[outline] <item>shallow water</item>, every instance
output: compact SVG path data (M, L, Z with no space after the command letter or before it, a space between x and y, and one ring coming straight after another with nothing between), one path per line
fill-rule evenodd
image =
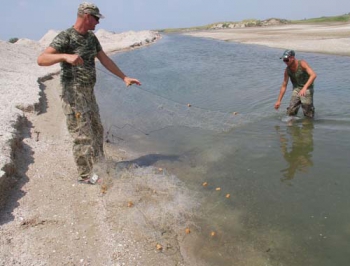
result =
M140 156L138 162L142 166L164 167L186 183L189 188L203 199L202 207L198 209L197 238L189 239L197 256L211 265L348 265L350 244L350 196L349 192L350 118L349 98L350 94L349 57L344 57L297 52L297 58L305 58L318 75L315 85L315 96L316 118L312 121L304 119L301 110L297 120L289 123L284 111L288 104L291 91L290 85L282 103L281 110L275 111L273 107L278 95L283 76L284 64L278 59L283 50L175 35L167 35L157 43L145 48L112 56L118 65L130 76L136 77L144 84L140 87L125 88L123 83L108 74L99 66L98 81L96 92L104 125L109 139L118 148L122 148ZM209 235L212 231L216 232L215 238ZM207 182L209 186L203 187L202 182ZM225 197L229 192L230 198Z

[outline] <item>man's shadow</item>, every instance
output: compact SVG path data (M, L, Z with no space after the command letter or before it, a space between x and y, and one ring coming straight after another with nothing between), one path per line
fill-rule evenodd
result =
M283 173L283 178L281 178L281 181L285 181L293 179L296 173L299 172L306 173L309 167L313 166L312 156L313 148L313 130L314 128L313 121L307 119L299 123L294 123L290 125L286 128L286 133L281 133L279 126L276 126L276 129L280 136L281 151L284 158L288 165L288 167L280 171Z

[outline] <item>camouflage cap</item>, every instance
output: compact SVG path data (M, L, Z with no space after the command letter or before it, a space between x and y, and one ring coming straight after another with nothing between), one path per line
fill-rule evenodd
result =
M295 54L294 50L285 50L281 58L280 56L280 59L283 59L288 58L292 56L295 56Z
M99 9L95 4L86 2L84 2L80 4L78 10L78 14L90 14L97 17L101 18L105 18L104 17L100 12Z

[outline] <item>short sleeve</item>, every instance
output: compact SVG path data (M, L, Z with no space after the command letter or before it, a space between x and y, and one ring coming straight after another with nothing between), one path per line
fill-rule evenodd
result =
M62 31L55 37L49 46L53 48L59 52L62 53L67 52L67 50L69 46L69 35L64 31Z

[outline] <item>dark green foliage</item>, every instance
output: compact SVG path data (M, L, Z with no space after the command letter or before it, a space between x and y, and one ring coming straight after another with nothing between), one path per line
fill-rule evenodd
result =
M16 38L10 38L8 42L12 43L16 43L19 39L15 37Z
M317 18L306 19L299 21L297 20L292 22L295 23L321 23L326 22L324 23L331 22L346 22L350 21L350 13L348 14L346 14L338 16L325 17L325 16Z

